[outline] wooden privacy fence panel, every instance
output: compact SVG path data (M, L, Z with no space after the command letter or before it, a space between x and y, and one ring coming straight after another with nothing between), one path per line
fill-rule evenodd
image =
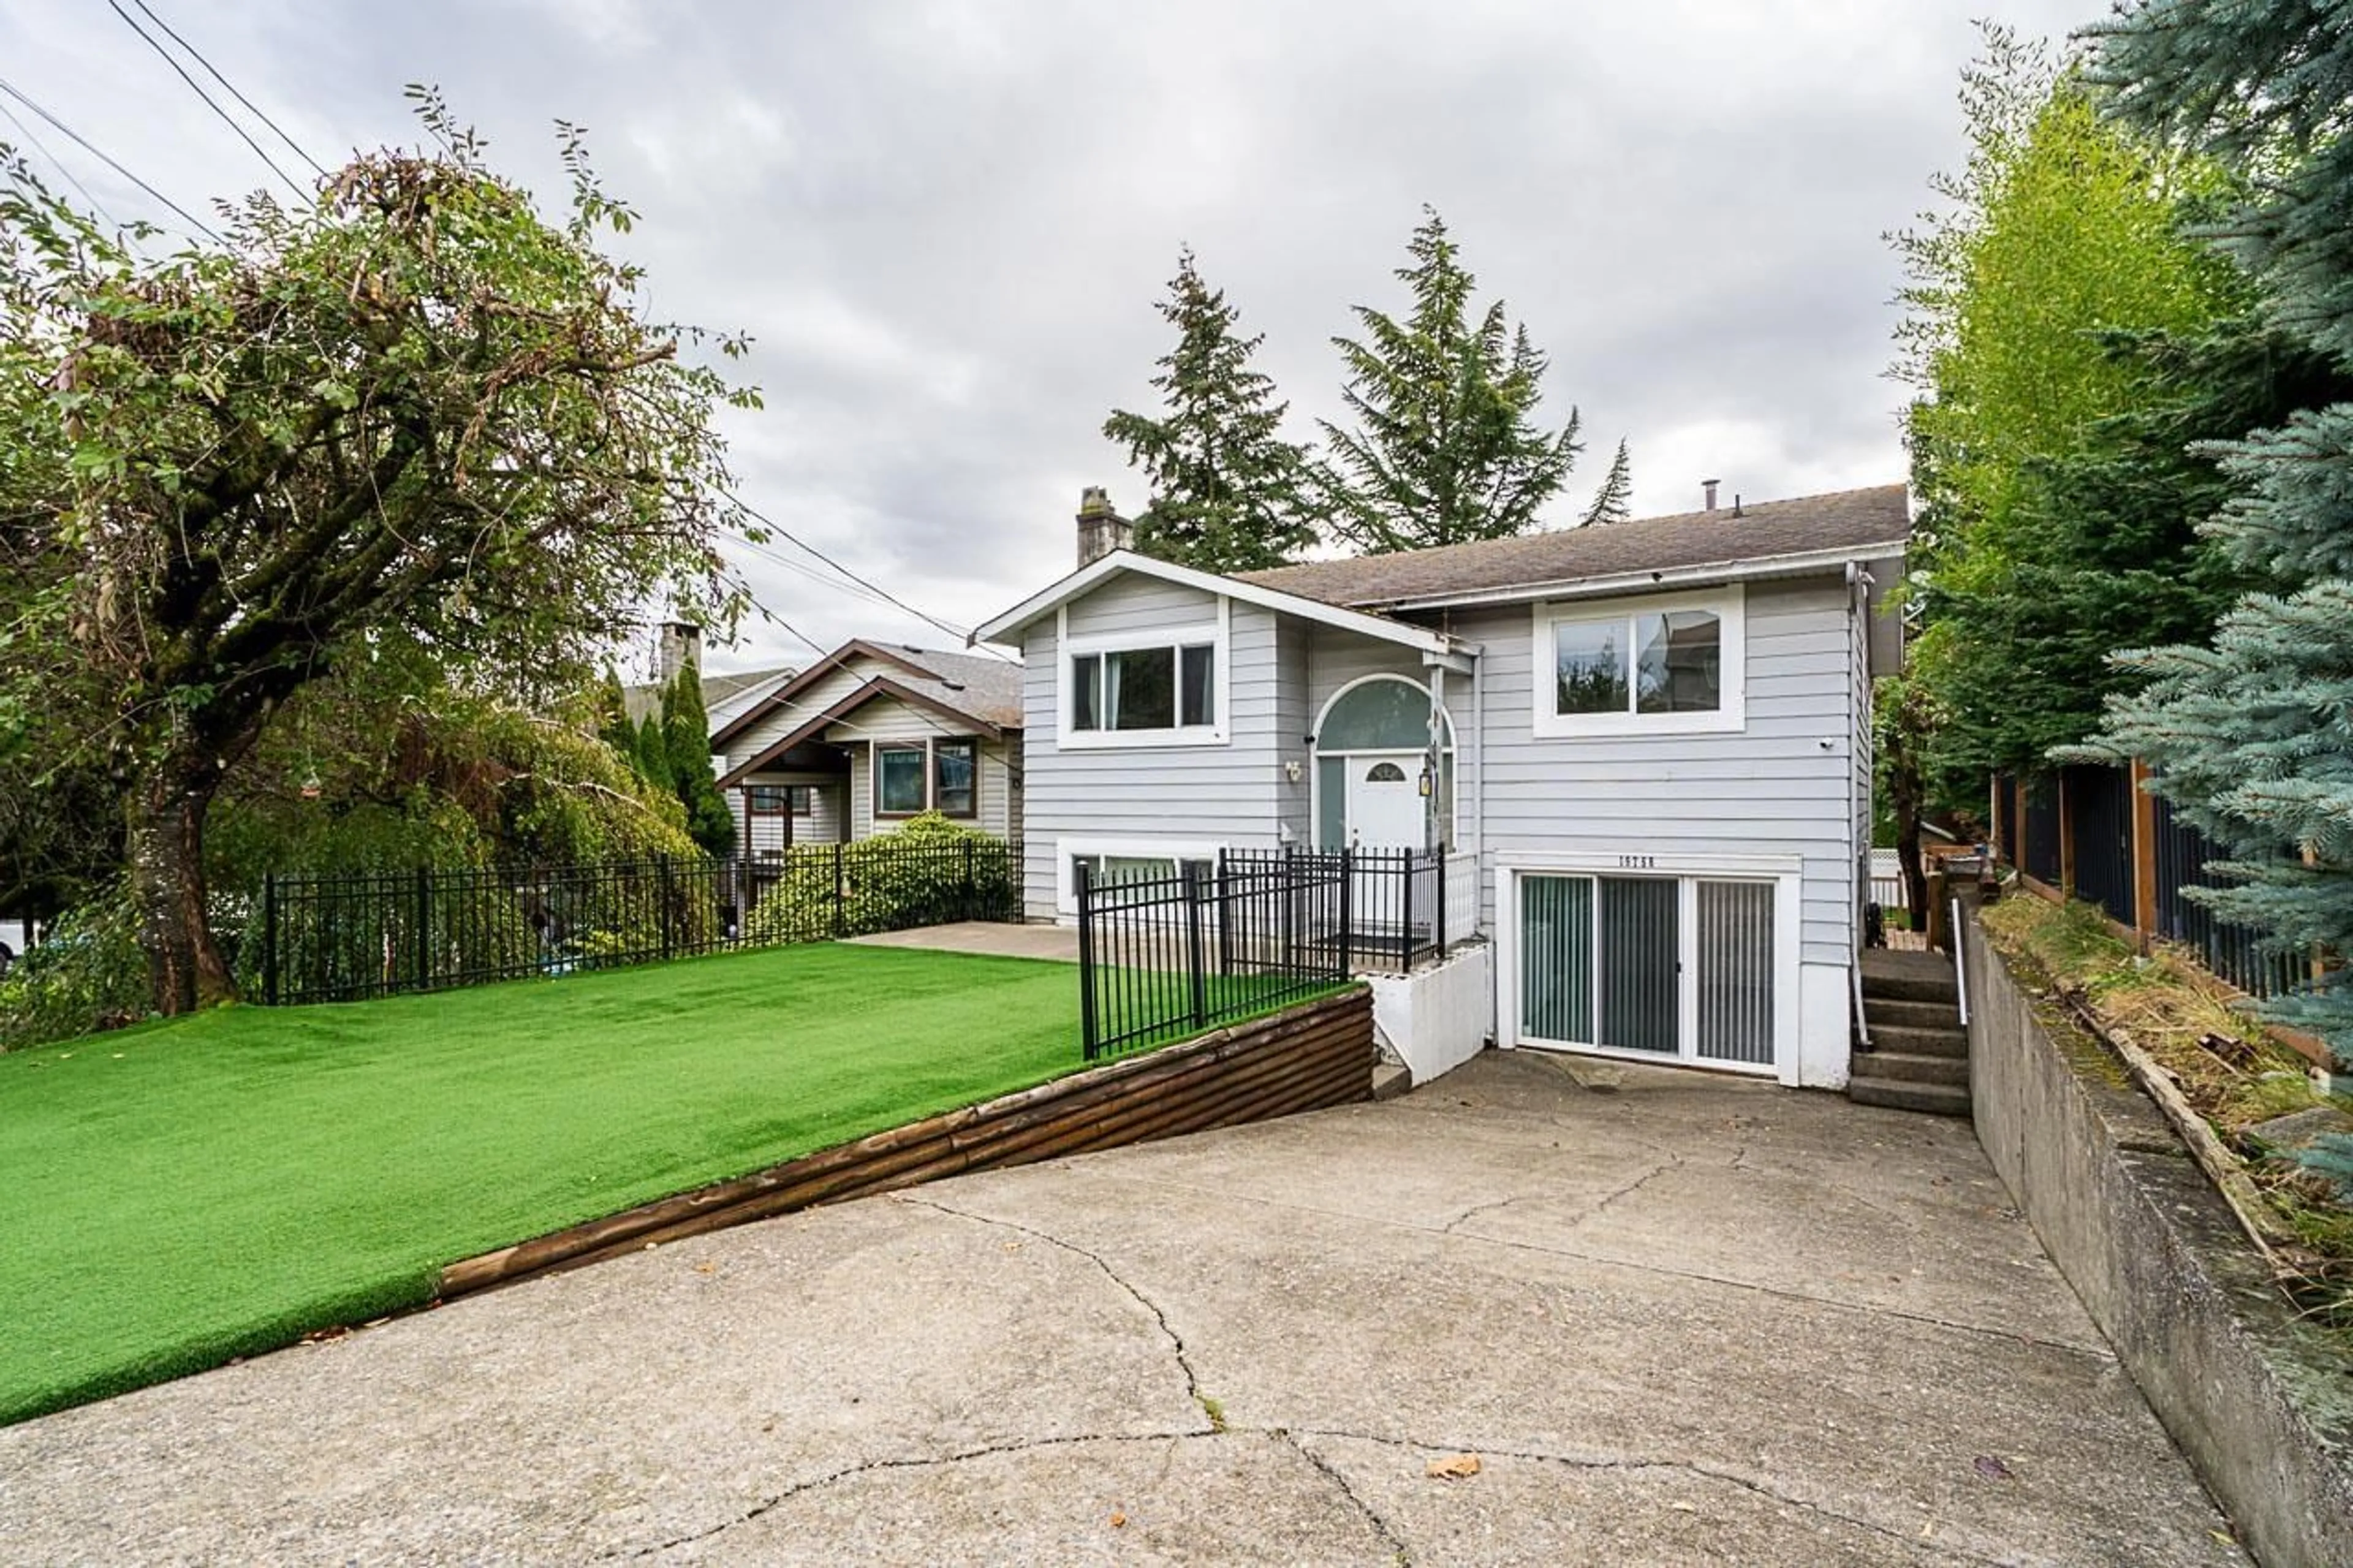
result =
M1369 1100L1376 1057L1369 994L1360 988L1192 1040L817 1152L754 1173L451 1265L442 1270L438 1294L444 1300L818 1205L869 1195L967 1172L1004 1167Z

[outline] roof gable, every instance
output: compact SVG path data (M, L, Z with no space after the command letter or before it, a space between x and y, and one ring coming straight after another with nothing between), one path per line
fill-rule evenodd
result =
M1029 626L1089 593L1106 580L1124 573L1146 575L1432 653L1451 652L1454 640L1444 634L1392 620L1260 583L1255 575L1227 577L1120 549L1082 567L976 629L973 641L1008 642Z
M715 749L783 711L791 715L793 735L807 740L811 725L852 711L880 689L992 736L1022 724L1021 669L1001 658L851 639L751 705L713 733L712 743ZM828 698L819 689L847 674L858 683ZM777 749L764 747L763 757Z

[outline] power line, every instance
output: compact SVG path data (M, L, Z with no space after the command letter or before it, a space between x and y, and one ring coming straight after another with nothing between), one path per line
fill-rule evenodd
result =
M199 50L164 21L144 0L132 0L137 6L184 50L192 57L244 107L266 125L299 156L323 178L330 173L273 120L248 99Z
M851 582L868 589L891 605L951 636L969 643L972 637L971 628L960 627L922 611L866 579L786 530L731 490L720 486L720 493L773 531ZM990 655L1013 663L991 648Z
M0 111L34 149L45 158L98 215L117 229L122 227L71 171L5 103L0 103Z
M107 0L111 9L162 58L219 119L233 131L299 199L308 199L309 195L289 175L231 115L218 104L167 49L144 29L117 0Z
M886 603L881 595L859 585L823 574L811 565L770 549L737 532L729 530L724 535L730 542L774 564L836 592L845 593L855 598L879 605Z
M14 99L143 192L175 214L199 232L219 244L228 243L217 232L94 145L55 115L5 79L0 78L0 91Z

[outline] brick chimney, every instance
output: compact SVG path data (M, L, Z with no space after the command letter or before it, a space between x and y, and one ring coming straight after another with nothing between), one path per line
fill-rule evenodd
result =
M681 669L692 668L699 671L702 629L697 624L681 621L665 622L658 628L658 677L659 684L666 688L673 682Z
M1090 487L1083 489L1077 516L1077 562L1081 568L1117 550L1133 548L1133 523L1120 517L1113 509L1104 487Z

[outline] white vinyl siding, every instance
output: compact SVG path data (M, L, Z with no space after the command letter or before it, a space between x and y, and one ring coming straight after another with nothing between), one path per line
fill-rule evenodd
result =
M1025 638L1025 904L1032 918L1054 918L1060 911L1060 840L1118 843L1126 854L1205 843L1271 848L1279 842L1279 823L1290 815L1304 816L1305 784L1291 786L1282 763L1286 755L1300 754L1297 698L1284 693L1276 613L1236 601L1225 611L1227 669L1222 676L1224 742L1206 745L1069 748L1057 743L1065 696L1056 621L1066 621L1071 642L1147 641L1156 634L1217 624L1221 613L1217 595L1137 575L1114 576L1055 616L1029 626ZM1289 752L1283 736L1287 714L1292 729Z
M810 793L811 813L792 818L791 835L793 844L837 842L846 837L846 793L842 775L795 771L756 773L744 782L749 784L808 786ZM754 815L750 843L754 854L781 848L785 842L785 818L781 816ZM745 795L741 788L731 788L723 792L736 822L734 843L739 848L744 845Z
M1762 854L1802 858L1800 941L1805 963L1849 963L1853 880L1852 801L1855 719L1846 590L1841 579L1751 583L1746 594L1746 700L1740 732L1538 737L1532 731L1534 655L1532 616L1522 606L1459 618L1454 631L1483 647L1483 847L1489 856L1595 858L1670 851L1690 862L1719 855L1728 866ZM1493 877L1484 880L1483 923L1493 929ZM1482 788L1475 776L1465 775L1465 792Z
M725 745L731 766L743 764L806 724L860 686L871 670L862 668L862 661L853 661L853 667L832 669L776 710L765 715L726 741Z

